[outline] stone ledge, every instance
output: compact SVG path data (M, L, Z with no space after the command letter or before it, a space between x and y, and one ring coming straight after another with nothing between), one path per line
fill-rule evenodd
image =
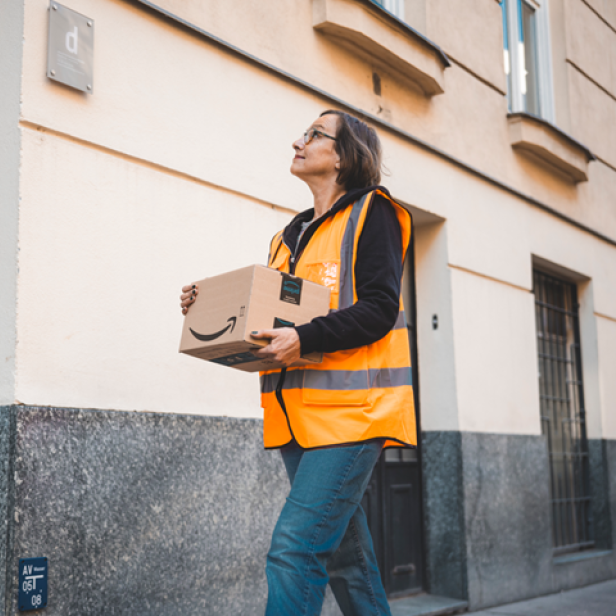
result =
M612 555L612 550L604 550L595 549L591 550L587 550L574 553L557 556L553 559L553 565L564 565L576 562L578 562L594 558L598 558Z
M313 0L313 27L333 42L363 56L378 60L391 70L417 86L429 97L444 93L444 69L450 65L449 60L439 47L397 18L374 4L368 0Z
M590 150L557 127L545 120L534 115L522 112L508 114L509 132L512 147L524 153L530 153L548 163L567 175L576 183L588 180L588 163L596 158Z
M389 599L392 616L445 616L467 611L468 607L468 602L463 600L445 597L436 596L425 593L422 593L411 597L400 599Z

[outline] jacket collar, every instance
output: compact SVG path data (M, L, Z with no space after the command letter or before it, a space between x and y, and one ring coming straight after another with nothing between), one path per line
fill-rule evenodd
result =
M302 245L305 246L316 230L324 220L351 205L366 194L375 190L380 190L389 196L389 192L385 187L378 185L363 188L351 189L341 197L332 207L329 211L307 228L301 240ZM314 216L314 209L311 208L296 215L286 227L283 232L283 240L285 244L290 250L293 255L295 251L298 236L301 230L302 223L312 220Z

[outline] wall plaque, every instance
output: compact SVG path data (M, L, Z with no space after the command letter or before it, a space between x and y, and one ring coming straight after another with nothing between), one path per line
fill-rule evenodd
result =
M47 606L47 595L48 561L47 557L36 557L32 558L23 558L19 560L19 611L39 610Z
M52 1L49 8L49 23L47 73L49 78L85 92L93 93L93 53L94 21L70 9Z

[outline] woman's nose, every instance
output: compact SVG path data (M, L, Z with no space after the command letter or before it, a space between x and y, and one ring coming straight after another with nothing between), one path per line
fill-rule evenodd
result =
M293 142L292 147L296 150L300 150L301 148L302 150L305 145L303 136Z

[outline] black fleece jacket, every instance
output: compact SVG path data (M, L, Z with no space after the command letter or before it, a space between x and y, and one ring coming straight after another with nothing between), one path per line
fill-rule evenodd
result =
M394 209L387 199L377 194L373 199L358 243L356 264L354 272L358 300L354 305L314 319L310 323L296 327L300 340L302 354L318 351L327 353L360 347L374 342L382 338L392 329L398 316L400 289L403 267L402 247L400 226ZM302 223L313 219L314 209L299 213L284 230L283 240L297 260L301 260L303 249L323 220L344 208L349 207L366 193L376 189L389 194L383 186L373 186L362 189L355 189L348 192L336 202L329 212L307 228L300 240L300 245L296 246Z

